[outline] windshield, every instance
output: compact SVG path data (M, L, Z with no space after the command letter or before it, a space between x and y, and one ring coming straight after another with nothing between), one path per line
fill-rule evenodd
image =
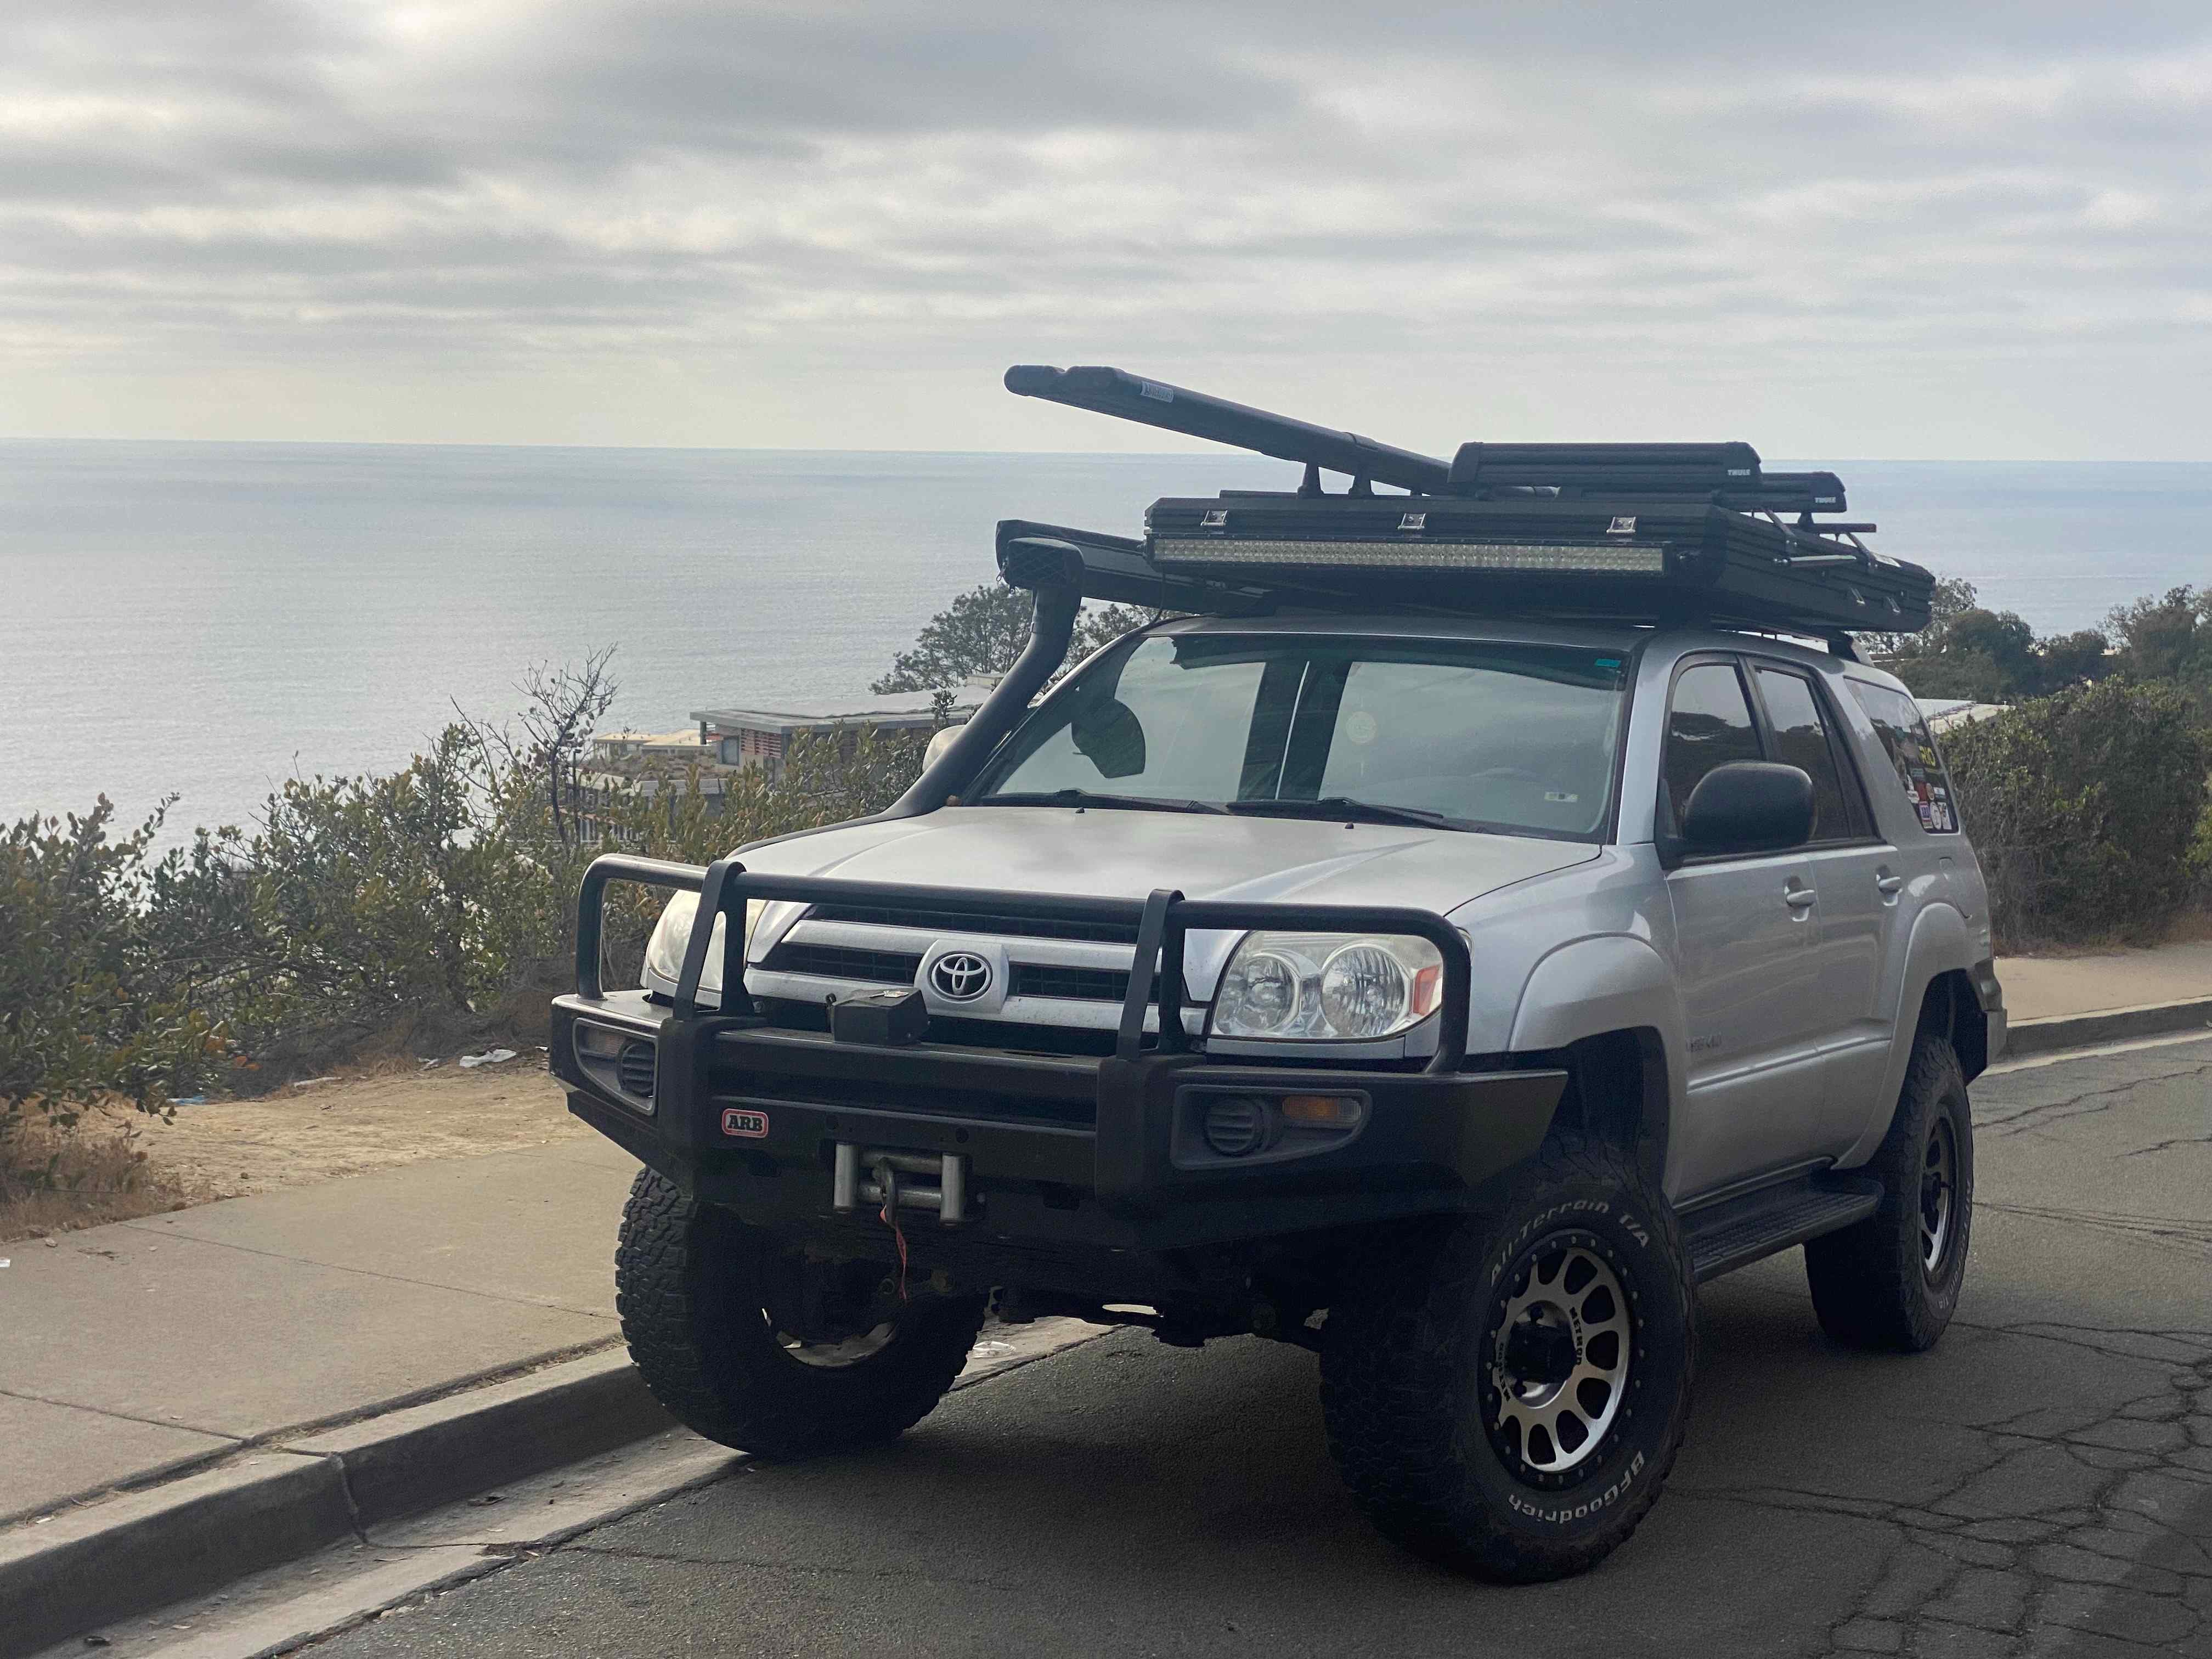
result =
M1146 636L1096 661L1019 729L969 799L979 803L1102 798L1099 805L1204 807L1287 815L1360 816L1555 837L1595 839L1607 813L1626 681L1622 654L1601 648L1487 641L1191 635Z

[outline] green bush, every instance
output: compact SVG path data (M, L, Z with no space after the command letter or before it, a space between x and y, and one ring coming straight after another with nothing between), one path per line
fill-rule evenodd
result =
M112 807L104 796L87 815L21 819L0 833L0 1099L63 1098L99 1088L150 1102L173 1083L197 1084L219 1069L220 1037L176 975L162 939L147 924L151 878L146 854L162 822L160 812L128 836L112 837Z
M379 1045L439 1048L541 1028L546 996L572 975L575 896L585 867L604 850L705 863L745 842L882 810L918 775L926 733L837 732L796 744L776 782L756 770L730 777L718 813L693 789L603 807L604 839L582 840L572 815L556 815L538 755L484 741L483 729L457 723L396 773L292 781L266 802L257 830L199 830L190 846L153 854L162 815L118 837L106 799L84 817L26 818L0 831L0 1169L9 1141L40 1120L69 1120L73 1102L118 1092L151 1109L218 1082L263 1087ZM633 984L644 940L665 894L620 884L611 891L607 936L610 982Z
M1999 950L2152 939L2193 901L2192 848L2207 817L2207 771L2212 769L2212 738L2197 724L2191 700L2171 685L2109 681L2066 690L1952 731L1943 744L1966 824L1989 881Z
M2185 870L2192 898L2201 906L2212 907L2212 804L2209 804L2200 817L2185 862Z

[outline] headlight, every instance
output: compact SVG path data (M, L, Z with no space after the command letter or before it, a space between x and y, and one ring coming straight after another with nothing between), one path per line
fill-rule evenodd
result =
M1400 1034L1434 1012L1440 1000L1443 970L1441 952L1427 940L1408 936L1306 934L1255 932L1247 935L1229 962L1214 1004L1210 1030L1219 1036L1349 1042L1377 1039Z
M674 895L664 909L647 943L644 961L648 975L673 986L679 979L698 908L699 895L681 890ZM726 916L717 915L702 977L700 991L720 994L724 945L726 935ZM747 951L768 902L750 899L746 903L744 944Z

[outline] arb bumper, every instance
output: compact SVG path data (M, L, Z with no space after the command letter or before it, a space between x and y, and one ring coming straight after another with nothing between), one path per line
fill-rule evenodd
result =
M578 991L555 1001L550 1054L575 1113L684 1188L757 1224L817 1237L868 1225L890 1199L908 1228L945 1228L980 1243L1155 1251L1459 1209L1482 1184L1533 1154L1544 1138L1566 1079L1559 1070L1464 1070L1470 961L1459 932L1433 913L1380 908L1193 902L1164 891L1139 902L749 875L732 860L707 868L607 857L586 876L580 918ZM880 1046L777 1026L744 1007L702 1012L696 1001L714 914L742 917L747 898L829 902L1133 925L1138 952L1115 1054L1045 1054L932 1042ZM1182 943L1191 927L1405 933L1429 939L1444 957L1437 1052L1421 1072L1209 1059L1182 1035ZM599 988L599 910L608 881L700 890L701 910L673 1006ZM732 921L722 984L742 986L742 925ZM1158 1037L1146 1032L1152 963L1158 963Z

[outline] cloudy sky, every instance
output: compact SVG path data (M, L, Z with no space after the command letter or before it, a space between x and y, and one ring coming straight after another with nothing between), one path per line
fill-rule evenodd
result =
M1008 362L1109 362L1434 451L1464 439L1748 437L1771 455L2212 459L2212 10L2187 5L1735 4L1700 0L1405 10L1378 5L1002 0L757 5L733 0L10 0L0 11L0 434L968 449L1164 447L1175 441L1005 395L996 377Z

